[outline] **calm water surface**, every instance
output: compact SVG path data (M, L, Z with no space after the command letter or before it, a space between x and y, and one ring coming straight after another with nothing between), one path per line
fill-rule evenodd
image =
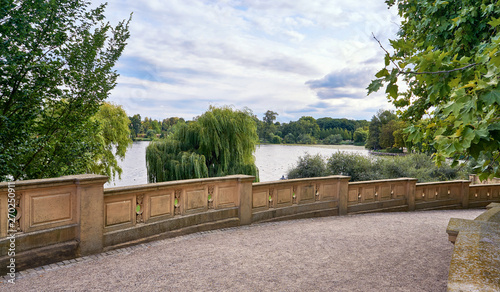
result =
M299 157L303 156L307 153L313 155L319 154L327 158L335 152L343 151L351 153L359 153L364 155L368 155L368 151L361 146L336 145L332 146L320 145L313 146L295 145L261 145L257 147L255 154L256 160L256 164L259 170L260 182L268 181L279 180L282 175L286 175L289 169L295 166ZM139 141L133 143L131 147L127 151L125 159L119 163L123 170L121 178L109 183L105 184L105 187L110 187L147 184L147 176L145 154L146 147L150 143L147 141Z

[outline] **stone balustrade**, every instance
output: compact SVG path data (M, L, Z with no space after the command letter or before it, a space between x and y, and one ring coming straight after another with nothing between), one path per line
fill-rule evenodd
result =
M14 237L16 271L139 243L189 233L261 222L323 216L331 216L373 212L406 211L451 208L462 208L486 206L489 202L500 202L500 185L469 185L469 181L458 181L417 184L416 179L406 178L348 183L348 176L334 176L253 183L254 176L238 175L215 178L185 180L125 187L102 188L108 177L96 175L78 175L51 179L20 181L13 183L0 183L0 272L6 272L6 267L12 257L9 252Z

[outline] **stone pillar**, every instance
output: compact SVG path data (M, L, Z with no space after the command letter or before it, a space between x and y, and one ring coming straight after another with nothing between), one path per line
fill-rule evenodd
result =
M8 200L7 183L4 183L0 184L0 238L3 238L7 236L8 232L7 233L8 227Z
M255 179L255 176L241 175L238 178L239 203L239 213L240 225L247 225L252 223L252 202L253 198L252 193L252 183Z
M339 204L338 208L339 212L339 216L346 215L347 215L348 211L348 185L350 178L349 176L335 176L338 177L338 192Z
M469 189L470 181L462 181L461 188L460 187L461 202L462 208L466 209L469 208Z
M415 211L415 201L416 185L417 179L412 178L408 178L406 186L406 199L408 207L408 211Z
M78 208L80 217L79 228L79 234L76 235L79 242L79 255L83 256L102 252L103 248L104 209L103 191L104 191L103 185L108 181L108 177L100 175L80 175L75 178L75 184L77 188L77 197L79 201Z

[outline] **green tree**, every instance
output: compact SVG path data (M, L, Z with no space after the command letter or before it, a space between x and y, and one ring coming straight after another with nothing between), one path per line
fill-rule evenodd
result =
M275 112L268 110L264 115L263 119L262 132L262 136L263 140L270 142L272 142L273 137L275 132L276 132L276 126L274 125L274 121L275 121L278 114Z
M133 134L134 139L140 133L141 127L141 116L138 114L137 114L132 117L129 117L130 121L130 128L134 135Z
M233 174L243 174L254 175L258 181L258 172L253 154L258 140L255 123L251 114L246 111L234 110L228 107L212 107L195 121L188 124L178 122L172 135L161 141L154 141L147 147L146 157L149 182L157 182L184 179L223 176Z
M104 103L100 107L98 112L90 119L97 122L99 126L97 131L90 138L89 144L93 144L97 149L92 153L93 155L89 168L89 172L99 174L103 174L115 178L117 173L120 178L122 170L118 163L117 158L123 160L125 156L127 148L132 142L129 136L129 130L128 126L130 121L122 107L114 104Z
M406 147L407 149L407 143L408 135L404 130L407 126L405 122L403 121L398 121L396 125L395 124L395 129L392 134L394 138L394 143L393 147L397 148L401 148Z
M369 129L367 141L365 147L371 149L379 149L387 147L382 147L381 142L381 137L384 138L382 131L383 127L391 121L397 119L396 115L392 112L388 110L379 110L376 115L373 116L370 124ZM392 131L390 135L392 138ZM388 146L385 143L384 146Z
M488 0L439 1L429 0L387 0L389 6L397 5L402 21L397 39L390 41L394 51L385 55L385 68L379 71L368 88L369 93L379 90L385 84L387 96L400 111L402 118L413 124L407 129L411 142L418 145L424 138L426 130L436 133L432 146L436 149L435 161L439 164L447 157L453 158L456 165L461 157L485 158L481 163L481 178L500 174L499 164L500 158L500 90L499 86L500 68L500 5L498 1ZM427 115L431 118L426 128L418 127L417 122ZM398 88L398 83L405 83L404 89Z
M363 129L364 128L357 128L353 135L354 142L357 143L365 143L368 136L368 131Z
M381 126L380 130L379 141L380 147L384 149L391 148L393 148L395 143L395 138L393 134L397 129L398 131L398 124L396 120L390 120L389 122Z
M296 143L295 136L291 133L289 133L285 135L284 139L284 143L288 144L292 144Z
M129 35L127 21L122 21L115 28L105 21L104 12L105 4L93 9L89 9L89 2L64 0L44 1L40 0L24 1L4 0L0 6L0 37L2 41L0 48L0 180L44 178L86 172L100 147L88 140L99 128L99 123L91 120L116 84L117 74L113 68L124 48Z

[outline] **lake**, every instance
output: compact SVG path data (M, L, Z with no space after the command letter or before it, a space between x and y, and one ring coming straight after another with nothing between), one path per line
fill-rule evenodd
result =
M303 156L307 153L313 155L319 154L323 156L328 157L336 152L343 151L351 153L356 153L368 155L368 150L361 146L343 145L258 145L255 153L256 163L259 170L260 182L279 180L282 175L286 175L289 169L295 166L299 157ZM105 187L112 187L134 185L147 184L147 176L145 154L146 148L150 142L148 141L138 141L133 143L127 151L125 159L119 163L123 170L121 178L109 183L105 183Z

